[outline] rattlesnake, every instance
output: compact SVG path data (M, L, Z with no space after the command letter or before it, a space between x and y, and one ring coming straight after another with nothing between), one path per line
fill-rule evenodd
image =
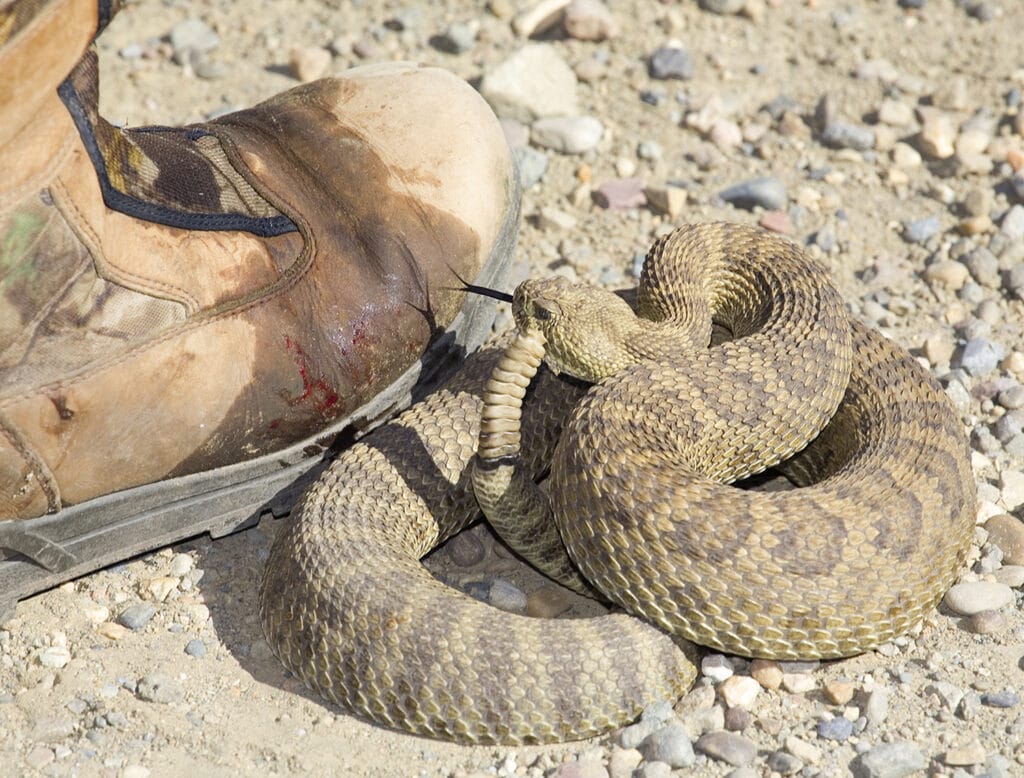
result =
M651 700L676 698L694 679L692 641L741 655L780 658L841 657L867 650L918 625L953 580L964 560L974 524L974 485L962 429L941 389L906 352L859 323L849 321L824 271L792 243L754 228L715 223L682 228L657 242L647 257L636 302L642 323L617 296L560 281L524 281L512 302L518 330L508 347L475 354L449 384L345 452L307 493L296 516L275 541L261 589L261 618L269 643L285 665L328 699L387 726L467 742L539 742L585 737L629 721ZM498 611L445 587L426 572L418 558L476 518L479 502L496 528L525 556L580 590L591 584L626 611L588 620L531 619ZM802 489L765 493L722 485L775 465ZM579 385L556 372L599 382L584 395ZM551 465L546 494L532 485Z

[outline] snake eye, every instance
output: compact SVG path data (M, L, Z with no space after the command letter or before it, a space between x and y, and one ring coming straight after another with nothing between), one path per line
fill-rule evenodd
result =
M548 301L535 300L533 306L533 314L536 319L540 321L545 321L551 319L555 314L560 312L560 308L556 302Z

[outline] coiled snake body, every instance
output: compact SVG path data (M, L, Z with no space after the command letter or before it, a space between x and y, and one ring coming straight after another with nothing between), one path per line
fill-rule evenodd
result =
M285 665L329 700L389 727L466 742L542 742L586 737L632 720L651 700L676 698L694 679L691 641L741 655L775 658L828 658L864 652L918 625L952 582L965 557L974 524L974 484L961 426L940 388L907 353L864 325L850 322L824 271L787 240L741 225L713 224L683 227L651 248L638 289L637 314L613 294L556 280L523 282L513 304L518 332L507 348L475 354L448 385L345 452L307 493L296 516L275 541L261 589L261 618L269 643ZM579 590L591 585L625 611L587 620L532 619L499 611L441 585L418 563L421 556L478 517L478 501L491 523L527 560ZM775 466L800 488L766 493L725 485ZM597 383L586 394L556 372ZM547 493L533 484L550 467Z

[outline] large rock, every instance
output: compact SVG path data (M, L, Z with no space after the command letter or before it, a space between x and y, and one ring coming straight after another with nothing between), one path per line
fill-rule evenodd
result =
M480 86L480 92L498 116L528 123L540 118L559 116L574 116L580 114L577 90L577 79L571 68L549 44L528 44L485 75Z

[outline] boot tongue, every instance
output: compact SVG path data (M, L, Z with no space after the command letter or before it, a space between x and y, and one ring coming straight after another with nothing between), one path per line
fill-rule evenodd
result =
M98 73L96 52L90 49L58 91L78 129L97 174L106 206L137 218L183 229L206 230L240 230L267 237L295 231L295 225L262 197L231 165L219 141L202 127L147 127L120 131L98 115Z

